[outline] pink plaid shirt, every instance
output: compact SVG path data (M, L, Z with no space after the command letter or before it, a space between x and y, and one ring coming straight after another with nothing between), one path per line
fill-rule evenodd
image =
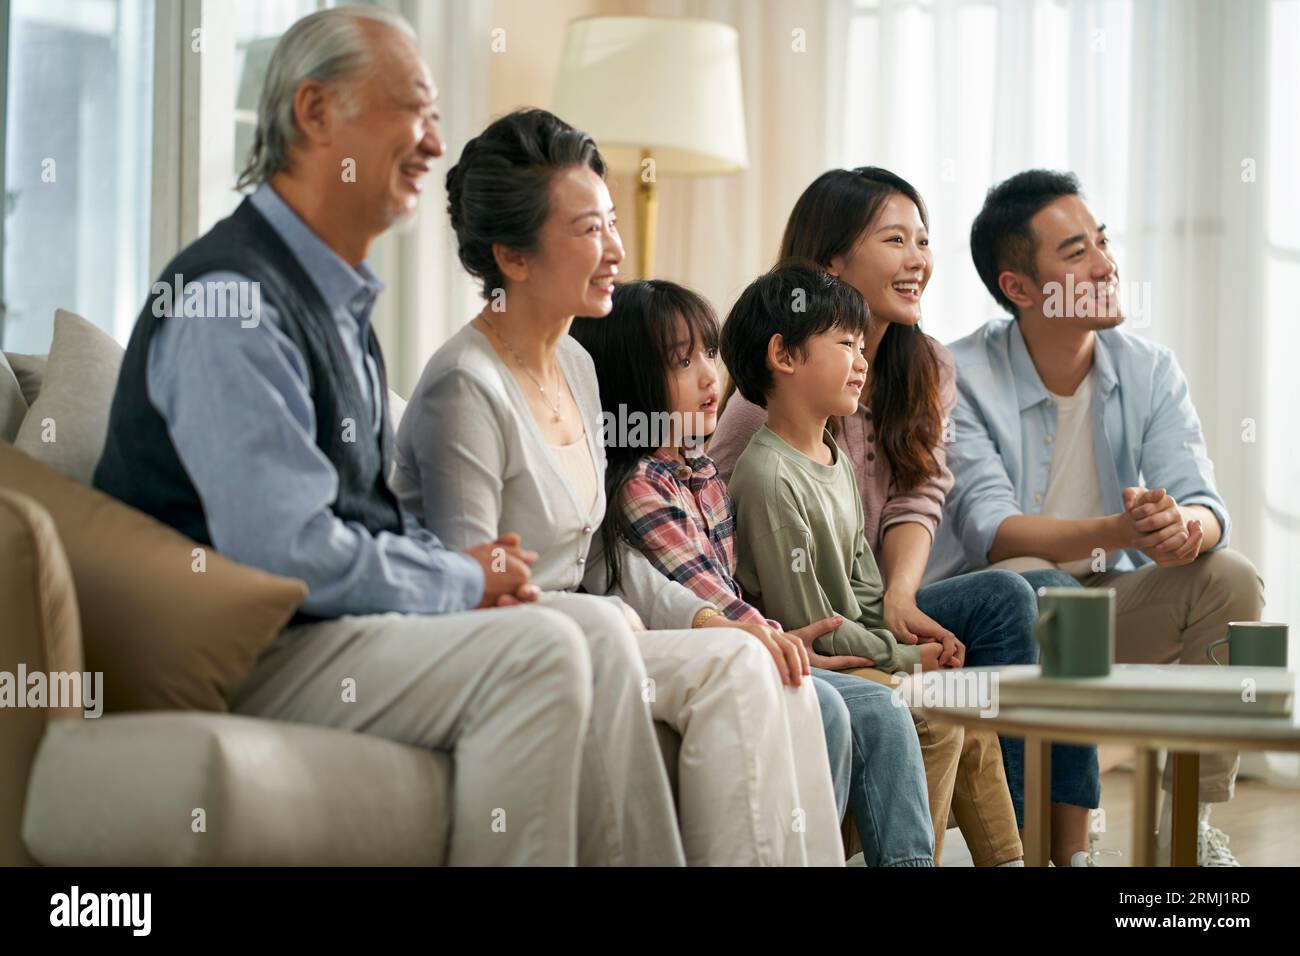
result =
M766 619L758 610L744 601L735 579L735 520L732 504L714 462L703 453L693 460L693 469L685 479L676 477L681 464L660 450L644 458L620 492L618 503L630 523L634 544L661 573L691 590L700 598L711 603L730 620L751 624L765 624L780 630L779 623Z

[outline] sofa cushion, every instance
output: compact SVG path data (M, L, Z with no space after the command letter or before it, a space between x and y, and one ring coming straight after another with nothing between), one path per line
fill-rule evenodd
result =
M57 310L55 319L53 339L45 375L39 392L14 440L15 447L66 475L88 486L104 445L110 408L124 351L112 338L83 318L65 310Z
M32 855L43 864L87 866L224 865L436 865L445 862L450 818L450 760L444 755L375 737L308 725L229 715L167 713L124 715L53 723L42 742L33 768L22 836Z
M0 488L0 669L15 686L21 667L29 674L82 671L81 641L71 575L66 558L49 515L31 497ZM20 832L29 771L50 718L80 717L81 710L44 707L14 707L0 710L0 834L0 866L29 865L34 863L21 843ZM20 694L25 687L12 686Z
M71 566L82 627L86 669L103 674L105 711L176 709L224 711L227 697L248 673L258 656L306 597L306 585L235 563L209 548L202 548L170 528L96 490L79 484L0 442L0 486L31 496L50 513Z
M15 439L28 412L28 404L20 385L5 355L0 352L0 440L10 442Z
M48 356L19 353L5 353L4 358L8 360L9 365L15 376L28 406L34 403L39 393L48 363Z

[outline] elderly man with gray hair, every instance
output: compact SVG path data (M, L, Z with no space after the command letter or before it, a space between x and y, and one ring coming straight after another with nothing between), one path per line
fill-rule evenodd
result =
M639 700L644 670L636 645L595 640L561 614L537 604L528 566L535 557L512 535L453 552L402 510L388 484L393 444L384 362L369 316L382 285L363 261L373 240L416 209L422 178L442 153L434 84L405 21L379 8L339 7L312 14L293 25L276 45L261 98L256 143L239 185L256 187L237 209L169 262L135 325L122 366L95 486L238 561L307 582L310 592L294 621L273 641L229 703L234 712L350 729L453 755L450 864L683 863L672 800L648 710ZM208 307L219 295L172 297L176 286L254 292L239 299L259 307L252 320ZM355 680L355 701L343 700L344 679Z

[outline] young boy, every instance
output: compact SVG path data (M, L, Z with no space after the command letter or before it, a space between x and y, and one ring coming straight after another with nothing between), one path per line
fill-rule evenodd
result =
M866 381L867 364L862 352L869 314L859 293L811 264L787 260L749 286L733 308L722 331L721 354L742 396L768 410L768 419L736 463L729 489L735 506L737 530L737 579L748 601L790 630L838 614L845 622L813 643L819 654L866 656L883 672L939 668L944 648L940 643L899 644L883 622L883 581L864 536L864 516L852 466L827 430L828 418L853 414Z

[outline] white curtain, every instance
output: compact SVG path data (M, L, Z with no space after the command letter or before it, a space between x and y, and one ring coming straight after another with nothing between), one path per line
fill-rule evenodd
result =
M930 207L936 271L926 298L924 328L946 342L1001 314L971 265L967 233L988 186L1020 170L1036 166L1074 170L1093 210L1108 227L1124 283L1129 284L1128 329L1173 348L1186 374L1234 526L1231 544L1254 561L1266 580L1269 619L1300 622L1300 519L1293 503L1300 466L1294 410L1281 396L1300 396L1294 375L1268 377L1269 341L1297 344L1295 300L1270 291L1269 207L1298 208L1294 177L1300 113L1269 107L1281 90L1278 52L1293 61L1300 52L1300 12L1290 0L831 0L832 31L845 39L828 68L830 78L828 151L834 166L882 165L914 182ZM1275 760L1273 768L1295 775L1295 762ZM1293 632L1290 654L1295 661L1300 638Z
M382 4L400 12L416 29L422 56L430 68L439 93L440 128L447 152L426 178L417 218L407 230L390 232L375 243L369 261L386 285L386 293L378 299L373 320L386 357L390 387L407 398L428 358L457 329L476 313L481 305L472 281L460 265L447 211L445 177L469 138L481 131L488 121L489 4L466 0L388 0Z

